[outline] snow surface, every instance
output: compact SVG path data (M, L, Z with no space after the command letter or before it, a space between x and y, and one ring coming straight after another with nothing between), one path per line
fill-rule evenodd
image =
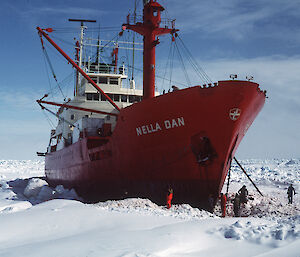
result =
M300 159L284 160L245 160L241 162L247 172L262 192L264 196L259 195L246 177L239 169L237 165L233 165L231 172L231 181L229 189L229 198L226 218L221 218L219 202L212 213L194 208L187 204L173 205L169 210L164 206L158 206L147 199L128 199L117 201L108 201L95 204L85 204L81 202L75 191L66 189L61 186L50 188L43 178L43 171L44 163L40 161L16 161L4 160L0 161L0 256L43 256L47 257L60 256L76 256L80 257L95 256L140 257L187 256L252 256L269 257L300 256L300 196L296 194L292 205L287 204L287 188L292 182L298 194L300 190ZM244 183L248 187L251 200L242 206L241 217L233 217L233 211L232 200L234 195ZM223 192L227 191L225 182Z

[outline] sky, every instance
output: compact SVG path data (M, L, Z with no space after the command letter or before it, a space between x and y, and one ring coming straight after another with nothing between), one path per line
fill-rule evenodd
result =
M181 38L201 67L213 81L229 79L229 74L237 74L239 79L243 80L248 76L253 76L255 82L260 83L260 88L267 91L268 98L264 107L242 141L236 154L237 158L300 158L300 45L300 0L254 0L250 1L238 0L201 0L161 0L160 2L166 9L165 14L167 18L174 18ZM49 77L41 48L41 44L35 28L40 27L66 28L67 27L76 28L77 24L69 24L68 18L96 19L101 26L119 28L126 20L126 16L134 7L134 0L102 1L88 0L84 1L70 0L63 1L57 0L46 1L42 0L0 0L1 39L0 86L0 159L36 159L36 151L45 151L49 140L50 126L47 118L35 101L49 91L49 84L53 86L53 81L49 83ZM65 63L54 51L49 49L59 79L62 80L72 72L72 68L65 68ZM170 38L161 37L157 52L157 66L161 68L168 59L168 51L164 50ZM195 85L203 83L193 76L193 71L187 64L186 68L192 75L192 80ZM71 54L75 51L62 40L61 46ZM117 31L107 32L112 38ZM140 14L141 0L137 0ZM174 74L180 69L179 66L174 68Z

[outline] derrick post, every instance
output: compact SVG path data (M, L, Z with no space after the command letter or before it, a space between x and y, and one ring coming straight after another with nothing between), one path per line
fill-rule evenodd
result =
M122 24L128 29L134 31L140 34L144 37L144 48L143 71L143 99L153 98L155 95L155 48L158 43L159 45L159 40L157 37L164 34L170 34L174 35L177 31L173 26L174 23L172 23L172 28L164 27L160 27L161 19L161 12L165 10L159 3L154 0L150 0L149 2L144 5L143 16L143 22L138 22L134 24L130 24L129 16L127 20L127 24Z

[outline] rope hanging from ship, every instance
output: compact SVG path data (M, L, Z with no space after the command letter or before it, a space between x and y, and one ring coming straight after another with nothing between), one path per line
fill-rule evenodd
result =
M63 93L63 88L67 86L72 79L73 73L73 71L62 80L63 81L58 82L57 77L52 64L51 60L47 51L47 49L51 49L52 48L48 48L48 47L42 39L41 40L42 51L43 53L44 59L46 72L48 76L46 77L48 78L49 90L46 94L49 96L54 97L59 92L62 96L65 102L66 98L66 95L68 94ZM51 83L50 76L51 78L50 74L49 76L50 72L56 83L56 87L53 88ZM59 56L60 59L61 57L60 55L56 55ZM51 71L48 70L49 67ZM57 53L55 52L54 52L55 54Z
M197 76L203 84L213 84L212 79L207 75L203 69L198 63L185 44L181 37L176 33L176 36L170 40L167 60L165 64L165 68L163 69L164 73L163 75L157 74L156 73L156 77L162 80L160 88L164 88L165 82L168 82L168 88L170 92L172 85L176 84L185 87L183 88L189 87L192 85L186 62L191 66ZM180 65L185 78L186 83L177 81L173 79L173 69L176 58L177 58ZM128 65L132 70L143 71L142 69Z
M61 88L59 83L58 82L57 77L52 64L47 51L44 45L44 43L42 39L41 37L41 41L42 49L46 62L47 62L50 69L53 77L56 83L57 87L65 100L66 97L63 92Z
M50 89L50 91L44 96L48 96L50 95L53 97L55 95L54 90L51 85L51 81L50 79L48 67L49 67L51 71L51 75L52 75L56 83L56 89L58 89L62 96L64 100L64 102L66 101L66 97L62 90L61 83L58 82L57 77L50 59L44 43L41 37L41 42L42 50L44 57L45 64L47 75L48 73L48 81ZM65 119L60 118L57 114L58 113L58 109L56 107L56 112L54 112L46 108L40 104L39 104L46 119L50 126L50 127L54 128L55 127L52 121L48 115L47 115L46 111L51 114L53 115L60 120L64 122L65 122ZM70 77L70 75L66 77L66 78ZM73 75L73 72L70 74Z

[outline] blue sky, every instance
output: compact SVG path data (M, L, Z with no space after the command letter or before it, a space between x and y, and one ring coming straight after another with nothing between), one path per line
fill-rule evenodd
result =
M166 9L167 18L176 18L176 27L180 29L180 35L197 61L213 81L228 79L230 73L238 74L240 80L251 74L262 88L267 90L269 96L263 109L247 133L238 150L237 158L300 158L300 37L300 0L229 0L225 1L217 0L161 0L160 2ZM66 22L68 18L96 19L104 27L119 27L126 19L126 15L134 6L134 0L103 1L99 0L76 1L8 0L0 0L1 39L0 86L0 112L1 116L0 129L0 159L35 159L35 151L45 151L48 142L50 127L43 113L35 102L49 90L49 83L39 38L36 32L35 26L60 28L77 26ZM54 53L50 52L61 80L72 70L64 67L64 61ZM163 50L169 39L162 37L158 50L158 63L162 68L167 58L167 52ZM62 43L64 49L71 47ZM196 84L203 83L193 78ZM115 31L107 35L113 37ZM70 54L74 51L69 49ZM191 68L186 68L192 72Z

